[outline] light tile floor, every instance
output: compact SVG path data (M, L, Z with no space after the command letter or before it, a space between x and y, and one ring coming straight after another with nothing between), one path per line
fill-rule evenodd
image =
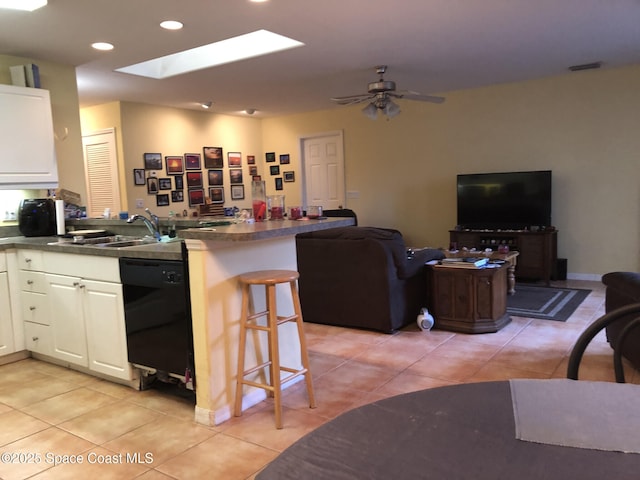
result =
M492 334L467 335L441 331L422 332L413 324L394 335L312 324L305 324L318 407L309 410L303 382L292 386L284 392L284 429L275 430L272 400L267 400L219 426L207 427L193 423L193 405L187 400L154 390L140 392L70 370L32 359L0 366L0 451L42 455L40 462L16 464L0 463L0 478L4 480L33 479L39 480L88 478L156 480L167 479L250 479L283 450L305 434L345 411L375 400L411 391L453 384L514 378L553 378L565 376L568 356L577 337L588 324L604 313L604 288L599 282L567 281L556 284L593 289L591 294L566 323L515 317L502 331ZM588 349L580 373L583 379L613 381L611 350L601 333ZM640 375L627 366L628 381L640 384ZM46 453L59 455L60 465L54 465ZM127 461L127 455L139 454L137 461ZM71 463L73 459L83 459L83 464Z

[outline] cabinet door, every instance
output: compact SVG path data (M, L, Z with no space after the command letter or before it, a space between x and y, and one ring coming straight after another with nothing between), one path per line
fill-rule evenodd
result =
M122 288L121 284L106 282L82 280L83 287L83 303L88 345L89 369L112 376L128 380L132 378L131 369L128 362Z
M52 339L52 356L70 363L82 366L88 367L86 334L82 302L83 296L81 291L83 287L80 278L50 274L46 274L50 309L50 322Z
M14 346L14 340L10 302L8 280L8 274L5 272L1 272L0 275L0 355L12 353L15 351Z
M0 151L3 159L12 159L0 163L0 185L14 189L23 188L50 188L57 187L58 179L50 98L48 90L40 89L0 85Z
M544 277L545 266L547 261L547 253L545 247L545 237L540 235L521 235L518 241L519 242L520 254L517 260L517 273L519 277L528 278L540 278Z

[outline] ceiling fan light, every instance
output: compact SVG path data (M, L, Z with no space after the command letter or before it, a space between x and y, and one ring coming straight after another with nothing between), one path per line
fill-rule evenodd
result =
M384 114L390 118L392 118L399 114L401 111L399 105L394 102L390 100L389 100L385 106L383 110Z
M377 108L373 102L371 103L370 103L362 109L362 113L370 119L375 120L377 117Z

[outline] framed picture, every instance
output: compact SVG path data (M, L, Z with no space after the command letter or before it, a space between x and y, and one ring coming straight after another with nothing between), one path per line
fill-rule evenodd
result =
M247 164L250 165L255 165L256 162L255 157L254 155L248 155L247 158Z
M219 170L218 169L214 170L208 170L208 180L209 186L214 186L223 185L223 170Z
M155 177L148 177L146 180L148 194L157 194L159 190L158 181L159 180Z
M283 190L283 181L281 177L277 177L276 179L275 177L275 189L278 190Z
M205 201L204 189L188 189L189 206L204 205Z
M209 169L216 168L223 168L223 151L222 147L203 147L204 163L205 168Z
M274 165L270 166L270 174L273 175L279 175L280 173L280 169L279 165Z
M144 170L158 170L162 169L162 157L161 153L144 153Z
M185 163L185 170L201 170L201 158L200 154L194 153L185 153L184 157Z
M172 188L171 182L171 178L160 178L158 179L159 183L159 190L171 190Z
M157 195L156 196L156 202L157 206L165 206L169 205L169 194L159 194Z
M283 171L283 176L284 182L294 182L295 180L295 172L293 171L285 171L284 173Z
M231 199L234 200L241 200L245 198L244 187L244 185L232 185L231 188Z
M166 171L167 175L178 175L184 173L184 169L183 158L182 156L165 156Z
M242 184L243 182L243 173L241 169L232 169L230 170L229 171L230 179L230 183L233 184Z
M210 187L209 190L209 196L211 200L212 203L224 203L224 189L221 187Z
M171 198L172 202L176 203L179 202L184 202L184 194L183 190L176 190L171 192Z
M241 157L241 153L239 152L228 152L228 165L230 168L234 168L240 167L242 166Z
M203 187L203 183L202 172L188 172L186 173L187 181L187 186L190 188L199 188Z
M253 176L256 175L258 175L258 170L257 166L249 166L249 174Z
M290 162L290 155L288 154L281 154L279 157L279 163L282 164L289 164Z
M134 181L134 185L144 185L146 184L145 173L145 169L133 169Z
M176 190L180 190L184 189L184 180L183 175L179 175L174 177L175 183L175 188Z
M276 156L275 152L269 152L265 154L265 158L266 162L275 162L276 158Z

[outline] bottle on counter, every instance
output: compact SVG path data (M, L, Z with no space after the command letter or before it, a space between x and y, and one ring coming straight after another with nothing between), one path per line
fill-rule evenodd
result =
M174 211L170 211L169 214L169 219L168 236L171 238L177 237L176 236L175 214Z

